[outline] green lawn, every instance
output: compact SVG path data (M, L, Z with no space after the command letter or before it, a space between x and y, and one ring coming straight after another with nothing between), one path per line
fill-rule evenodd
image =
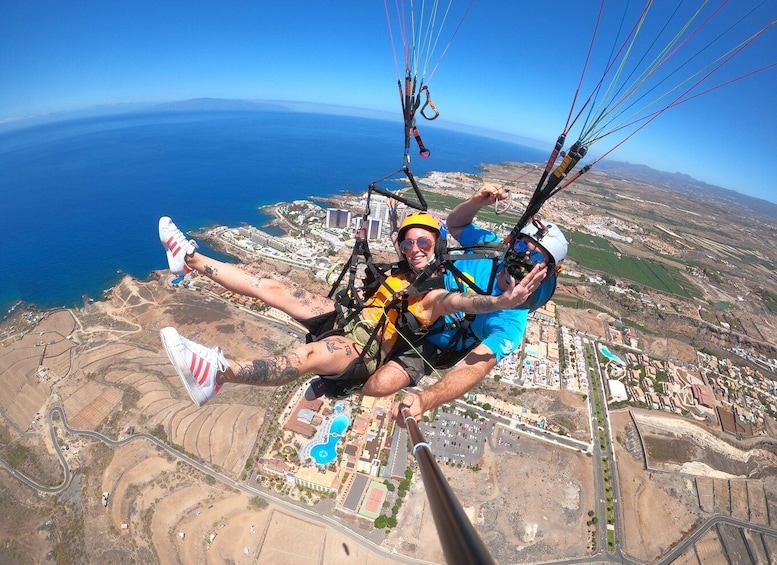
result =
M479 210L477 214L477 219L482 222L501 223L505 225L505 231L508 233L520 218L520 214L513 210L508 213L496 214L493 206L487 206ZM464 200L463 198L453 197L425 191L422 189L425 199L430 210L439 211L446 217L445 210L451 210ZM410 192L406 194L412 194L411 190Z

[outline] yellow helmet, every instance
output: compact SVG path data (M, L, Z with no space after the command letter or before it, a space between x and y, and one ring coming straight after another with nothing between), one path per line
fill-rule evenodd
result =
M418 212L408 215L402 222L398 231L398 241L402 241L406 231L413 227L420 227L436 232L439 237L441 229L439 220L427 212Z

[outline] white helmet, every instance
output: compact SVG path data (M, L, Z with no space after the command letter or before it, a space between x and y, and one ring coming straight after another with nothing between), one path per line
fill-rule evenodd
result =
M535 220L521 229L520 233L529 237L550 254L552 262L556 265L560 264L567 256L568 247L568 243L563 233L557 225L548 223L543 223L537 220Z

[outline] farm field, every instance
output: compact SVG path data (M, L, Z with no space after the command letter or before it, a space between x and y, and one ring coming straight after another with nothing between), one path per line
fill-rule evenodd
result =
M620 254L617 249L604 238L576 231L570 234L570 246L569 257L585 268L604 273L614 277L626 279L661 292L672 294L686 298L691 298L690 294L672 277L667 269L657 262Z

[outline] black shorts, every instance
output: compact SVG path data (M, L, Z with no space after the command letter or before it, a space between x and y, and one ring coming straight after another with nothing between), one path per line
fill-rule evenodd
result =
M390 359L395 361L406 370L412 381L416 385L423 376L431 374L436 371L441 372L451 368L460 362L474 347L477 343L469 347L455 350L451 349L443 351L434 345L424 340L415 350L408 348L392 355Z
M300 319L294 319L299 323L305 327L309 332L306 338L307 343L314 341L321 336L333 331L335 327L337 316L336 311L332 311L314 317L302 320Z
M408 348L391 355L390 359L398 363L408 374L414 385L417 385L419 380L425 375L431 374L433 370L440 352L437 347L426 341L422 341L421 344L414 349Z

